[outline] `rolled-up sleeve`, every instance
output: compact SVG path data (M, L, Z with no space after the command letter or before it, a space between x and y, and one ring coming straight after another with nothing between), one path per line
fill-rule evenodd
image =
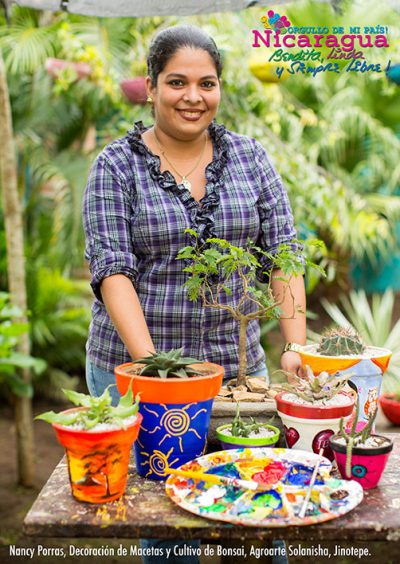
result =
M125 274L134 285L137 273L137 259L133 251L131 228L132 204L132 195L126 184L125 180L115 165L103 153L98 156L91 169L85 190L83 204L83 222L86 243L85 248L85 257L89 262L90 271L92 276L91 286L96 297L101 301L100 283L103 279L114 274Z
M255 142L255 158L256 172L261 190L260 197L258 201L258 210L260 221L260 233L257 244L261 249L273 255L278 251L278 247L282 244L287 244L291 246L294 251L302 255L302 246L298 244L295 240L297 236L290 204L288 196L280 176L273 166L266 152L259 142ZM272 262L263 256L259 259L262 266L258 273L258 278L265 283L266 278L262 273L266 270L270 270Z

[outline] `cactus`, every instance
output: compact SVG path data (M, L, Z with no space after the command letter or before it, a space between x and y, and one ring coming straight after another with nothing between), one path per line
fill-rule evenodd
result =
M346 374L339 376L335 374L330 374L324 371L317 375L314 374L310 366L306 365L305 370L305 377L300 377L295 374L290 374L292 383L285 383L281 385L281 389L294 394L308 402L313 403L319 400L327 401L333 397L343 389L352 374Z
M377 413L377 407L369 417L366 425L360 431L356 431L357 421L358 423L359 407L359 399L357 395L355 414L353 419L351 428L349 432L346 432L343 418L341 418L339 428L339 435L345 440L346 446L346 463L345 470L347 479L351 479L351 459L353 447L365 442L371 436L372 429Z
M195 363L200 363L203 361L188 357L182 357L183 348L179 349L173 349L168 352L157 352L143 358L133 361L133 364L144 364L144 366L139 373L141 375L157 376L161 378L175 377L184 378L188 378L189 376L200 375L200 372L188 366Z
M326 356L340 356L359 355L363 354L366 348L359 334L355 330L350 327L346 328L334 327L323 334L320 342L318 346L317 352Z

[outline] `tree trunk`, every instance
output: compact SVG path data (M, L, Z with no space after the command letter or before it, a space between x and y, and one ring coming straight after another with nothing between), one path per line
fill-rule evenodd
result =
M0 183L4 215L7 255L8 284L11 300L22 312L22 321L26 321L27 302L25 280L25 265L22 214L18 191L15 146L13 136L11 112L5 67L2 56L0 51ZM18 471L18 482L24 486L32 486L34 479L32 404L30 398L26 397L15 396L15 411ZM18 347L19 352L29 355L30 351L29 335L26 333L21 336ZM25 381L30 382L31 376L29 371L23 371L22 375Z
M237 386L242 385L246 385L247 367L246 344L246 334L248 322L247 318L243 316L240 318L239 339L239 364L237 382Z

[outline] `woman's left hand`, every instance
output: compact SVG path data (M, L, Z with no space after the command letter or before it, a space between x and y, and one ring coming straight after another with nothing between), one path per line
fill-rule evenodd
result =
M287 371L285 372L293 373L301 377L305 374L303 370L300 356L297 352L291 351L287 351L282 354L281 359L281 366L282 370Z

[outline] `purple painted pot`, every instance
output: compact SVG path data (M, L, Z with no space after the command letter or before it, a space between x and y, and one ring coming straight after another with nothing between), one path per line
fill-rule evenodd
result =
M393 448L393 444L392 440L381 435L370 435L383 438L385 441L380 447L371 448L353 447L351 458L351 476L346 476L346 445L337 441L340 435L335 435L330 438L330 442L338 468L343 479L349 479L357 481L365 489L370 489L375 488L378 484L386 465L389 455Z

